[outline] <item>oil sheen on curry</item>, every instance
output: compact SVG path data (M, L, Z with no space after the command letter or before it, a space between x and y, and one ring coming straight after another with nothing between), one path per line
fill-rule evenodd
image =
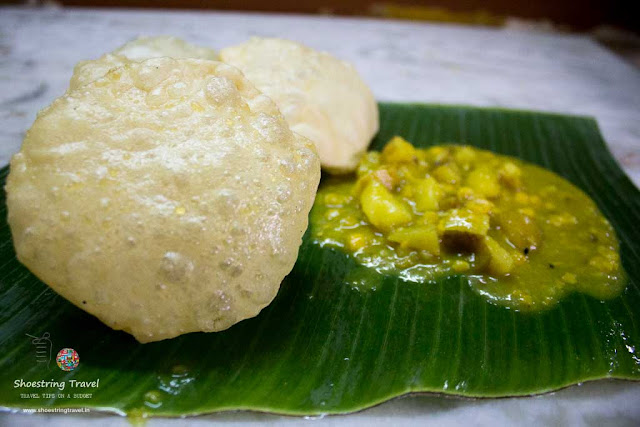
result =
M382 273L397 274L406 281L426 282L445 276L460 274L468 276L473 289L495 303L524 311L541 309L552 305L570 292L577 291L602 299L613 298L624 289L626 281L620 262L617 239L613 228L588 196L566 180L549 171L513 158L466 146L436 146L419 150L400 137L394 137L381 152L370 151L361 161L355 176L330 178L321 184L311 216L313 238L316 243L341 248L363 265Z

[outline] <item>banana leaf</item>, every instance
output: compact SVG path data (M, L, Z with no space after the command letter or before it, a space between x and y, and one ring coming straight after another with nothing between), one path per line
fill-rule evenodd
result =
M630 282L621 296L604 302L581 294L572 294L550 310L527 314L491 304L472 291L465 276L455 276L428 283L406 283L393 276L374 274L338 250L316 246L306 233L297 262L273 303L256 316L220 333L193 333L169 340L141 345L126 333L114 331L54 293L16 260L6 218L4 198L0 203L0 406L13 408L46 407L86 407L124 414L175 416L241 409L298 415L353 412L410 392L431 392L472 397L520 396L547 392L581 382L605 378L640 379L640 249L640 194L610 155L593 119L544 113L468 107L381 103L381 129L371 148L379 150L390 137L397 134L421 147L444 143L465 143L518 157L554 170L590 194L615 228L621 243L621 257ZM67 346L79 352L80 364L74 371L64 372L55 363L55 354ZM65 382L66 386L16 387L16 380ZM99 382L98 387L72 388L70 380ZM355 280L366 280L375 290L348 285ZM0 172L2 183L9 169Z

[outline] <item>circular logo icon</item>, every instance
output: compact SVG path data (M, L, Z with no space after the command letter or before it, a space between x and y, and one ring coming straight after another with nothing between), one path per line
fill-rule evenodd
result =
M61 370L66 371L71 371L77 367L79 363L79 355L74 349L70 348L64 348L58 352L56 359L57 364Z

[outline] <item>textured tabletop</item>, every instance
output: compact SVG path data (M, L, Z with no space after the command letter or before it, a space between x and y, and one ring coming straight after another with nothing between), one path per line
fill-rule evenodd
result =
M354 64L380 100L510 107L595 116L612 152L635 183L640 185L640 71L585 37L389 21L295 16L189 12L117 11L0 8L0 163L4 164L19 147L23 136L38 111L66 90L74 64L80 60L94 58L139 35L175 35L193 43L219 48L242 41L251 36L277 36L290 38L329 52ZM596 425L613 417L617 424L637 425L640 421L640 384L604 382L570 389L544 397L470 402L432 397L402 399L359 414L342 417L329 417L311 424L371 424L421 423L427 419L443 424L465 422L491 425L519 421L525 424ZM256 415L233 414L213 417L218 421L283 423L296 423L303 420ZM23 425L36 425L47 418L4 415L0 420ZM150 425L182 423L177 421L154 420ZM124 420L110 419L109 425L126 425ZM61 426L63 417L51 417L50 421ZM86 421L75 419L81 426ZM98 418L101 424L109 419Z
M0 9L0 117L4 125L0 128L0 162L4 164L19 147L24 132L31 124L37 111L65 91L74 63L80 60L94 58L139 35L171 34L198 44L221 47L242 41L253 35L287 37L327 51L354 63L379 100L430 102L523 108L595 116L614 155L638 186L640 182L640 71L585 37L552 35L513 31L397 22L292 16L203 13L105 11L40 9L36 10Z

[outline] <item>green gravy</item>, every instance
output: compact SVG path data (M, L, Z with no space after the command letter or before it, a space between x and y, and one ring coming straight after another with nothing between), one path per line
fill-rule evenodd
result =
M607 299L619 295L627 283L619 258L617 239L613 228L586 194L557 174L517 159L466 146L438 146L419 150L399 137L394 137L381 152L370 152L363 158L355 175L325 179L321 184L311 215L312 237L317 244L341 248L361 264L384 274L396 274L406 281L422 283L448 275L465 274L474 290L492 302L521 310L537 310L553 305L566 295L576 290L599 299Z

